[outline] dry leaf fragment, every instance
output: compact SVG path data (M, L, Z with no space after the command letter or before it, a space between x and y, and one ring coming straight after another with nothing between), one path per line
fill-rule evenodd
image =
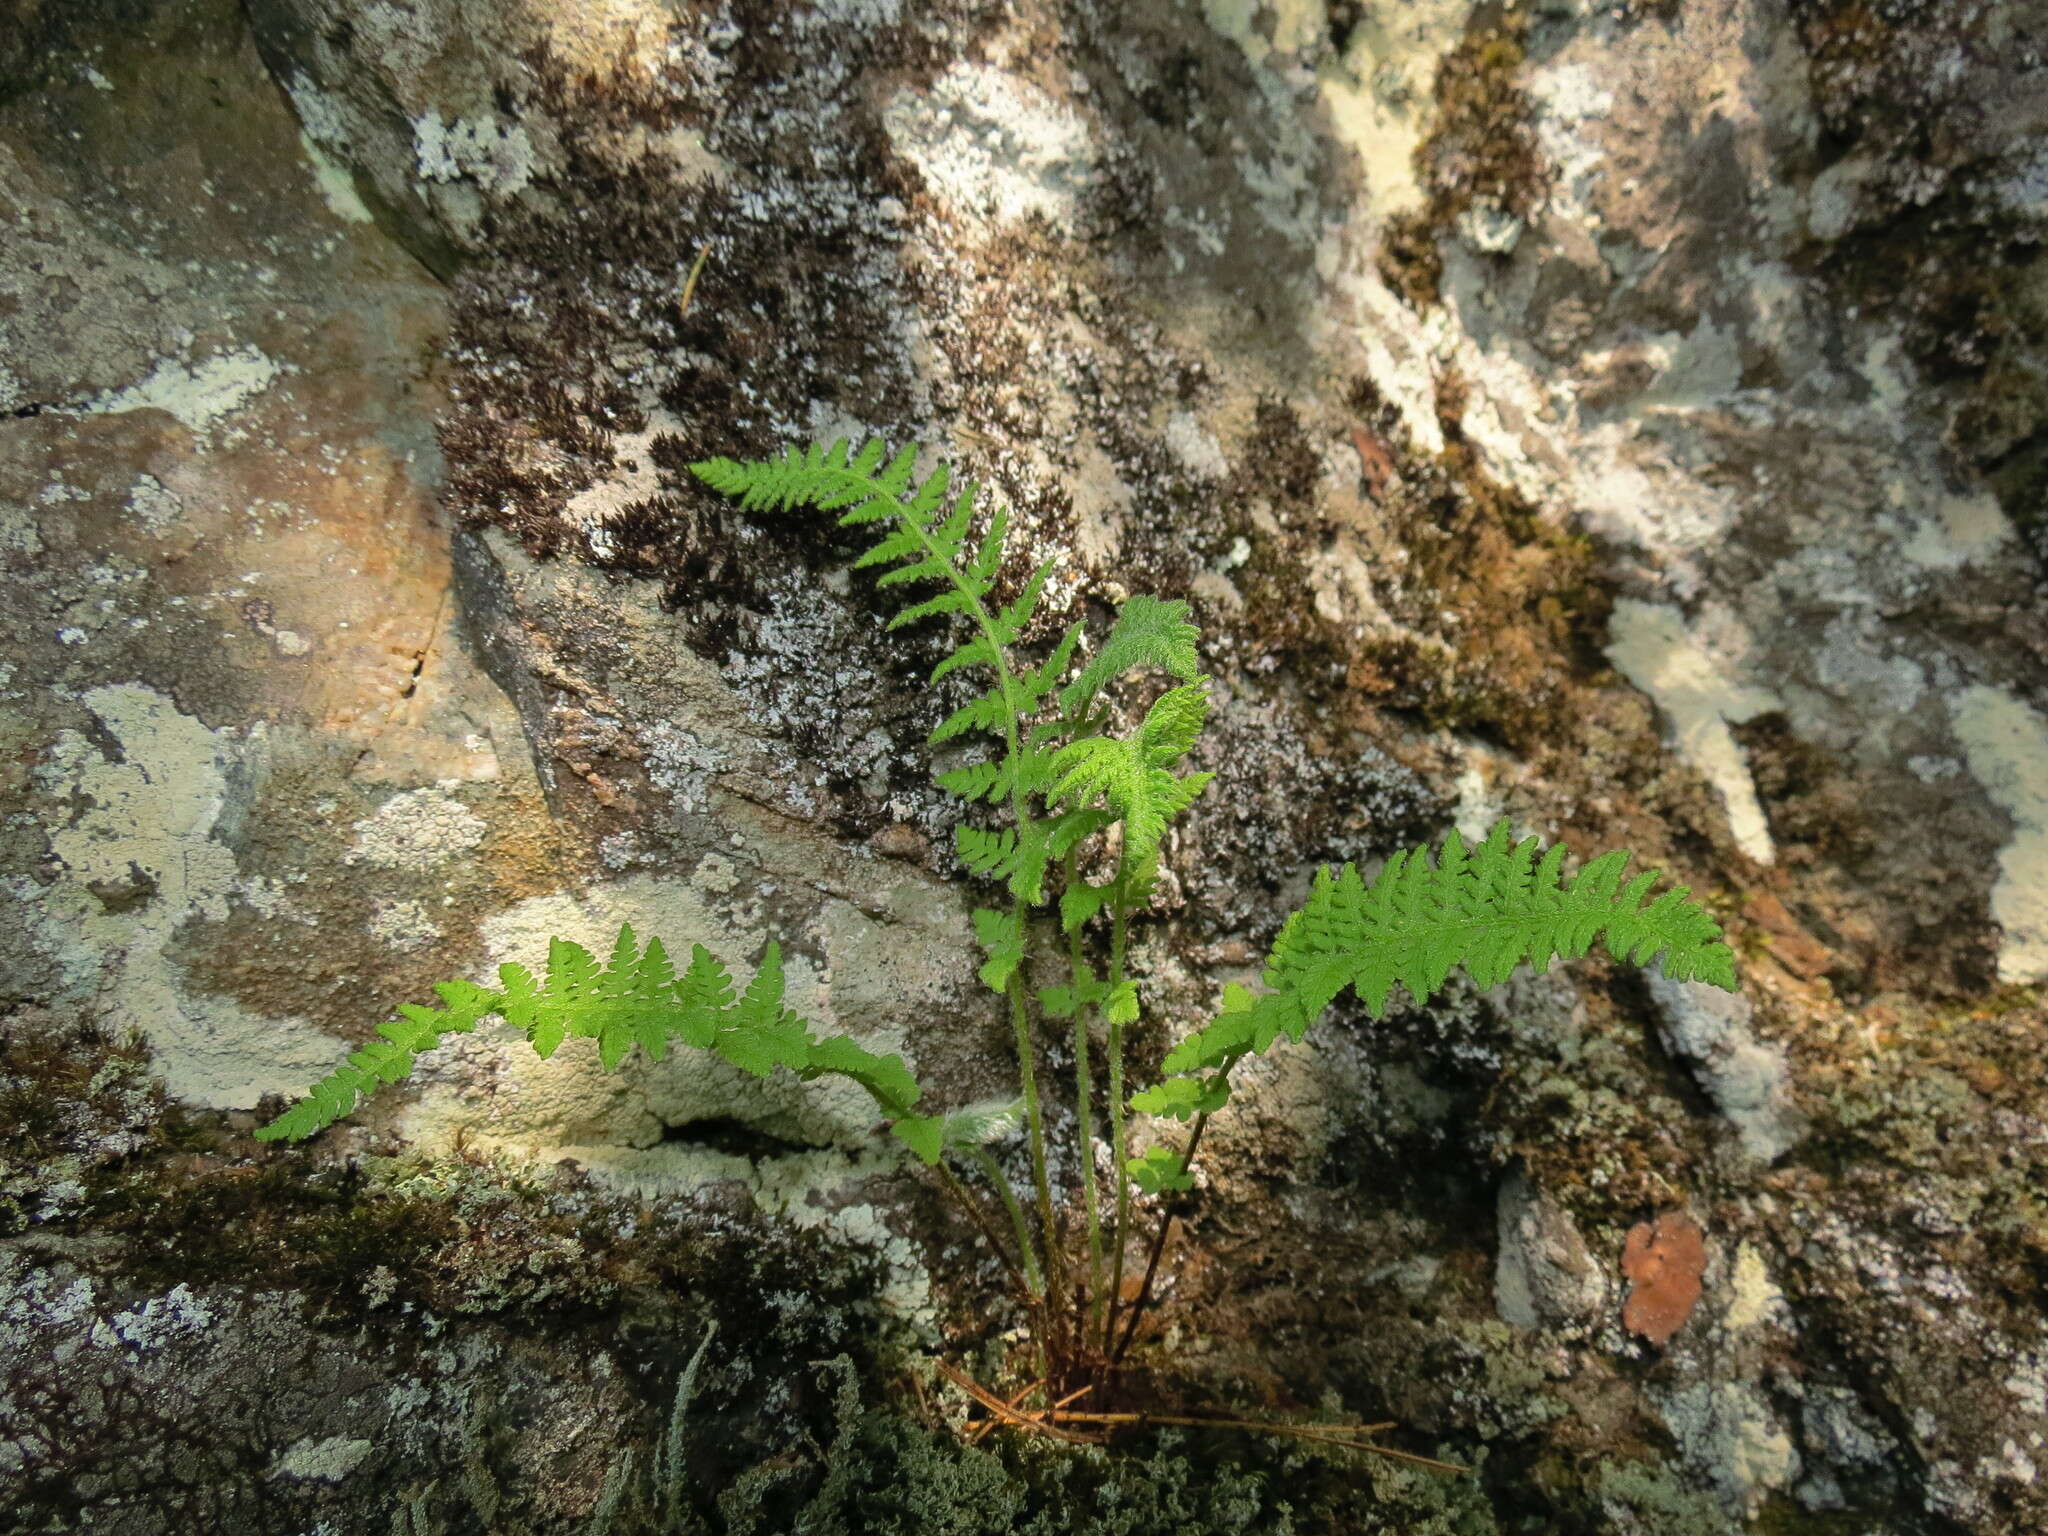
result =
M1745 901L1749 915L1771 939L1771 957L1801 979L1812 980L1839 966L1842 959L1799 923L1779 898L1768 892L1755 892Z
M1706 1254L1703 1231L1689 1216L1673 1211L1632 1227L1626 1239L1621 1267L1632 1286L1623 1308L1623 1323L1631 1331L1662 1347L1685 1323L1700 1297Z
M1379 497L1396 472L1395 463L1385 444L1365 427L1355 427L1351 434L1351 440L1360 460L1362 475L1372 496Z

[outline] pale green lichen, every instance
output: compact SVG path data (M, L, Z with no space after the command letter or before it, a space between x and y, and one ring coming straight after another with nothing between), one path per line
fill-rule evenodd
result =
M61 732L40 773L42 789L76 799L81 812L49 833L50 845L64 872L37 905L40 943L61 965L71 994L108 999L102 1022L116 1035L139 1029L150 1042L156 1068L172 1096L209 1107L250 1107L262 1093L296 1089L333 1049L325 1036L298 1021L260 1017L229 998L193 992L169 954L180 928L194 917L222 918L241 881L234 852L213 835L230 802L229 774L262 754L256 738L211 730L164 694L135 682L88 689L80 698L117 750L104 750L81 731Z

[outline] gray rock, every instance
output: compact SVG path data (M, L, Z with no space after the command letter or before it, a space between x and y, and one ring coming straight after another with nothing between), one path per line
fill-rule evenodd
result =
M1495 1273L1495 1304L1503 1320L1519 1328L1590 1328L1610 1305L1610 1283L1568 1213L1532 1185L1524 1173L1517 1170L1501 1182L1497 1215L1499 1247Z

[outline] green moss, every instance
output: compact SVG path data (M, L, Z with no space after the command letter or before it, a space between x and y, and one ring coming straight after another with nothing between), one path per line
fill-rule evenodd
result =
M1601 1467L1593 1483L1593 1492L1607 1515L1632 1536L1736 1536L1741 1527L1711 1495L1686 1485L1674 1470L1662 1464L1639 1462L1613 1462Z
M814 1379L788 1383L798 1408L754 1460L712 1473L713 1450L730 1439L737 1421L723 1403L692 1407L668 1421L667 1442L680 1452L632 1450L605 1477L604 1517L588 1536L666 1536L712 1529L740 1536L796 1531L815 1536L1335 1536L1496 1536L1500 1531L1480 1477L1432 1472L1381 1459L1268 1437L1164 1431L1136 1435L1113 1450L1003 1434L974 1445L935 1417L929 1397L917 1413L869 1401L860 1367L844 1355L820 1362ZM664 1462L682 1471L658 1490L645 1468Z
M1427 1472L1379 1460L1278 1442L1164 1432L1119 1452L1074 1447L1042 1439L1001 1439L977 1447L897 1412L864 1405L854 1368L844 1360L834 1361L833 1437L809 1475L814 1489L793 1517L779 1498L802 1473L752 1477L717 1502L733 1536L759 1536L790 1529L828 1536L1172 1536L1302 1536L1343 1532L1371 1536L1495 1536L1498 1529L1478 1479Z

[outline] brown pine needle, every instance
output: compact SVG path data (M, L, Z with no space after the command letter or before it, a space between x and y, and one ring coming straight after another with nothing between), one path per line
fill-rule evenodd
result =
M950 1381L973 1398L993 1414L1008 1423L1077 1444L1099 1444L1101 1438L1067 1430L1046 1422L1038 1416L1020 1413L1002 1400L944 1361L936 1361L937 1369Z
M1397 1427L1393 1421L1355 1424L1293 1424L1219 1416L1170 1415L1145 1412L1095 1412L1066 1409L1066 1405L1090 1390L1084 1387L1043 1411L1023 1411L1021 1402L1045 1384L1035 1383L1006 1402L944 1362L938 1362L938 1369L991 1413L991 1417L974 1426L968 1438L976 1443L1000 1423L1082 1443L1101 1444L1100 1437L1065 1431L1048 1420L1054 1413L1072 1423L1100 1426L1104 1428L1151 1425L1261 1432L1304 1439L1454 1475L1469 1473L1469 1467L1379 1445L1356 1437L1380 1433Z
M677 308L679 317L687 314L699 278L709 256L710 248L708 243L701 247L688 274L677 301Z
M1026 1399L1047 1387L1049 1383L1043 1379L1029 1385L1006 1399L1007 1406L1013 1409L1020 1409ZM1000 1421L990 1417L974 1427L968 1436L970 1443L977 1443Z
M1179 1427L1196 1427L1270 1430L1285 1433L1312 1433L1328 1435L1350 1435L1378 1433L1397 1427L1393 1421L1370 1424L1298 1425L1221 1416L1182 1416L1137 1412L1104 1413L1073 1411L1063 1414L1065 1418L1078 1422L1112 1425L1158 1424Z
M974 1426L968 1435L969 1443L978 1443L1002 1421L991 1417ZM1093 1384L1087 1384L1077 1389L1051 1405L1051 1411L1056 1415L1068 1405L1094 1389ZM1008 1399L1008 1406L1018 1410L1026 1398L1050 1384L1041 1380Z

